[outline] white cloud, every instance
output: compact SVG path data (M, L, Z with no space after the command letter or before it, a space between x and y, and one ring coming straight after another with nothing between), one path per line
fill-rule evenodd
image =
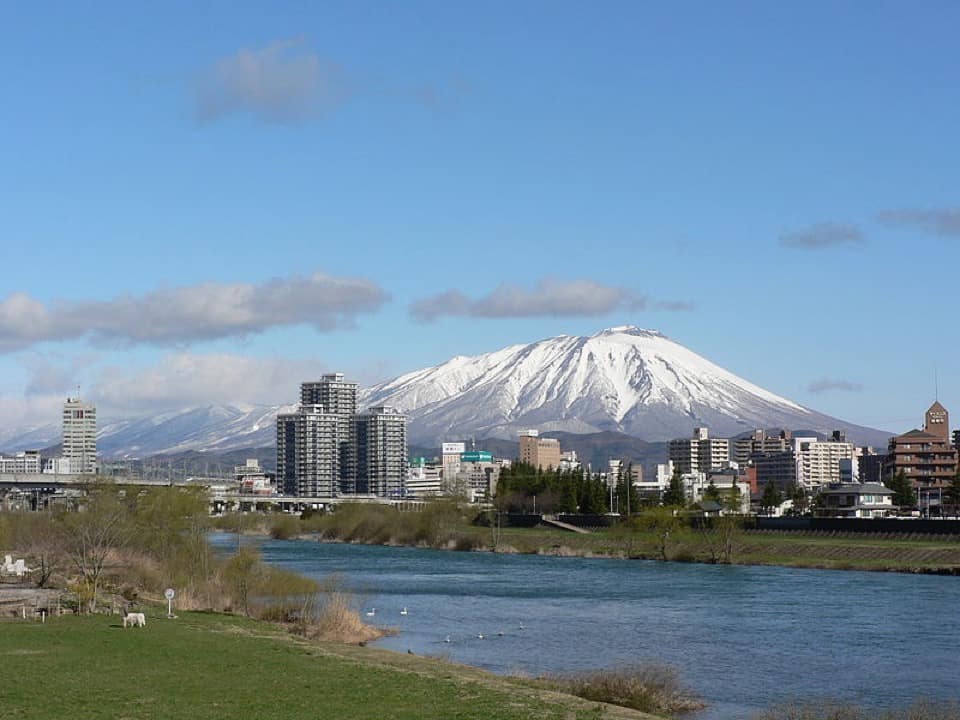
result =
M386 291L370 281L356 278L337 278L317 273L307 277L295 276L275 279L259 284L236 283L232 284L212 283L154 291L142 296L123 296L103 301L58 302L48 306L22 293L15 293L0 302L0 352L18 350L46 341L57 341L87 337L100 343L166 345L255 334L276 326L309 325L321 332L351 326L356 316L377 311L387 300Z
M410 306L410 315L419 322L430 322L442 316L466 316L488 318L506 318L560 316L597 316L621 309L637 310L646 307L646 298L636 295L623 287L606 286L590 280L561 281L553 279L545 279L538 282L532 291L513 284L503 284L483 297L472 299L457 290L451 290L417 301Z

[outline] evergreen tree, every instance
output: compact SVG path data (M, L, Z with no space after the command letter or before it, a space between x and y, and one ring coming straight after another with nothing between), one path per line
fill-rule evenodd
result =
M760 504L765 513L769 514L783 502L783 495L774 481L767 481L762 494Z
M640 511L640 499L636 489L633 484L632 480L633 476L632 468L632 464L628 464L625 473L622 469L618 471L616 489L617 509L620 514L626 516Z
M788 490L787 495L793 504L793 509L797 514L801 514L805 513L809 505L809 501L805 489L797 483L794 483Z
M721 498L719 490L711 479L707 487L704 492L704 500L711 501L719 503Z
M682 476L678 467L675 467L668 489L664 492L663 499L663 505L667 506L684 507L686 504L686 496L683 484Z
M948 504L953 505L953 512L954 516L960 515L960 465L958 465L958 469L954 477L945 490L944 496Z
M911 481L907 479L903 470L900 470L891 478L887 481L886 485L893 493L892 501L894 505L902 507L915 507L917 502L917 497Z

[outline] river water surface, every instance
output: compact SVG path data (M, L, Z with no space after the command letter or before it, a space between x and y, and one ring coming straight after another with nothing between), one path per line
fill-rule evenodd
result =
M265 540L260 543L265 561L319 579L338 573L360 600L364 612L376 611L370 622L399 628L400 635L378 641L378 646L425 655L437 655L500 673L520 672L531 674L614 667L645 661L671 664L711 707L699 717L713 719L746 718L756 711L787 700L830 697L876 707L903 706L918 698L955 698L960 696L960 578L935 576L532 556L290 541Z

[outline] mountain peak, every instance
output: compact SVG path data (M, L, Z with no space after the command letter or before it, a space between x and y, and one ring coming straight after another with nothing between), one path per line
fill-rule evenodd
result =
M634 325L621 325L603 329L590 337L599 337L617 335L630 335L644 337L653 337L666 338L663 334L656 330L644 329Z
M360 400L364 406L387 404L398 408L409 416L409 436L412 441L427 443L468 436L514 439L518 430L530 428L583 434L605 431L625 433L653 442L688 436L695 427L708 427L717 437L732 436L757 428L811 428L825 433L844 428L852 438L863 428L817 413L735 375L658 332L629 324L607 328L587 337L562 335L475 356L461 356L431 368L415 371L363 391Z

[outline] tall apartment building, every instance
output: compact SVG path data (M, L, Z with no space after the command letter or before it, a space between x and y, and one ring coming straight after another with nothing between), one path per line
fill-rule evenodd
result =
M902 471L905 475L922 494L932 489L943 488L955 476L957 469L957 449L950 445L949 422L949 414L942 404L935 402L925 414L923 431L915 429L889 439L888 452L883 472L885 480Z
M785 452L791 448L793 439L790 431L784 430L775 435L768 435L765 430L757 429L750 436L734 440L733 458L740 467L745 467L750 461L753 455L759 454Z
M798 465L796 453L791 448L782 451L754 454L752 460L753 466L756 472L756 480L758 487L763 487L772 482L782 491L798 483Z
M398 496L403 494L407 473L407 453L406 416L394 408L387 406L377 406L355 416L356 468L356 492L385 496Z
M335 415L350 416L357 414L358 408L358 383L346 381L343 373L322 374L320 381L305 382L301 384L301 406L322 405L327 413Z
M841 432L835 431L830 439L823 441L813 438L795 438L794 446L797 462L797 482L806 488L815 490L828 485L841 482L843 474L848 473L853 477L858 477L858 461L854 444L847 442ZM841 460L846 461L843 465L845 473L841 473Z
M95 474L97 466L96 461L97 456L96 439L97 426L96 419L96 407L92 404L83 402L78 398L68 398L64 404L62 416L62 456L67 459L71 473L84 474Z
M358 411L358 383L345 380L344 373L330 373L322 375L320 380L302 383L300 391L301 406L322 406L325 413L339 418L338 429L338 470L339 493L350 494L356 492L355 439L353 435L355 428L353 420Z
M524 430L519 432L520 456L521 462L527 463L544 470L550 468L559 469L561 461L561 452L559 440L550 438L540 438L538 430Z
M886 479L883 475L883 466L886 456L882 454L875 452L872 447L864 446L856 450L858 470L857 475L859 482L864 483L873 483L877 484L882 483Z
M722 467L730 461L730 440L720 438L710 438L708 428L695 428L692 438L688 438L671 440L669 444L669 458L682 474L701 472L705 473L712 469Z
M279 414L277 418L277 484L285 494L303 497L331 497L340 494L341 482L341 459L342 453L341 434L342 419L339 415L327 413L322 405L301 405L296 412Z

